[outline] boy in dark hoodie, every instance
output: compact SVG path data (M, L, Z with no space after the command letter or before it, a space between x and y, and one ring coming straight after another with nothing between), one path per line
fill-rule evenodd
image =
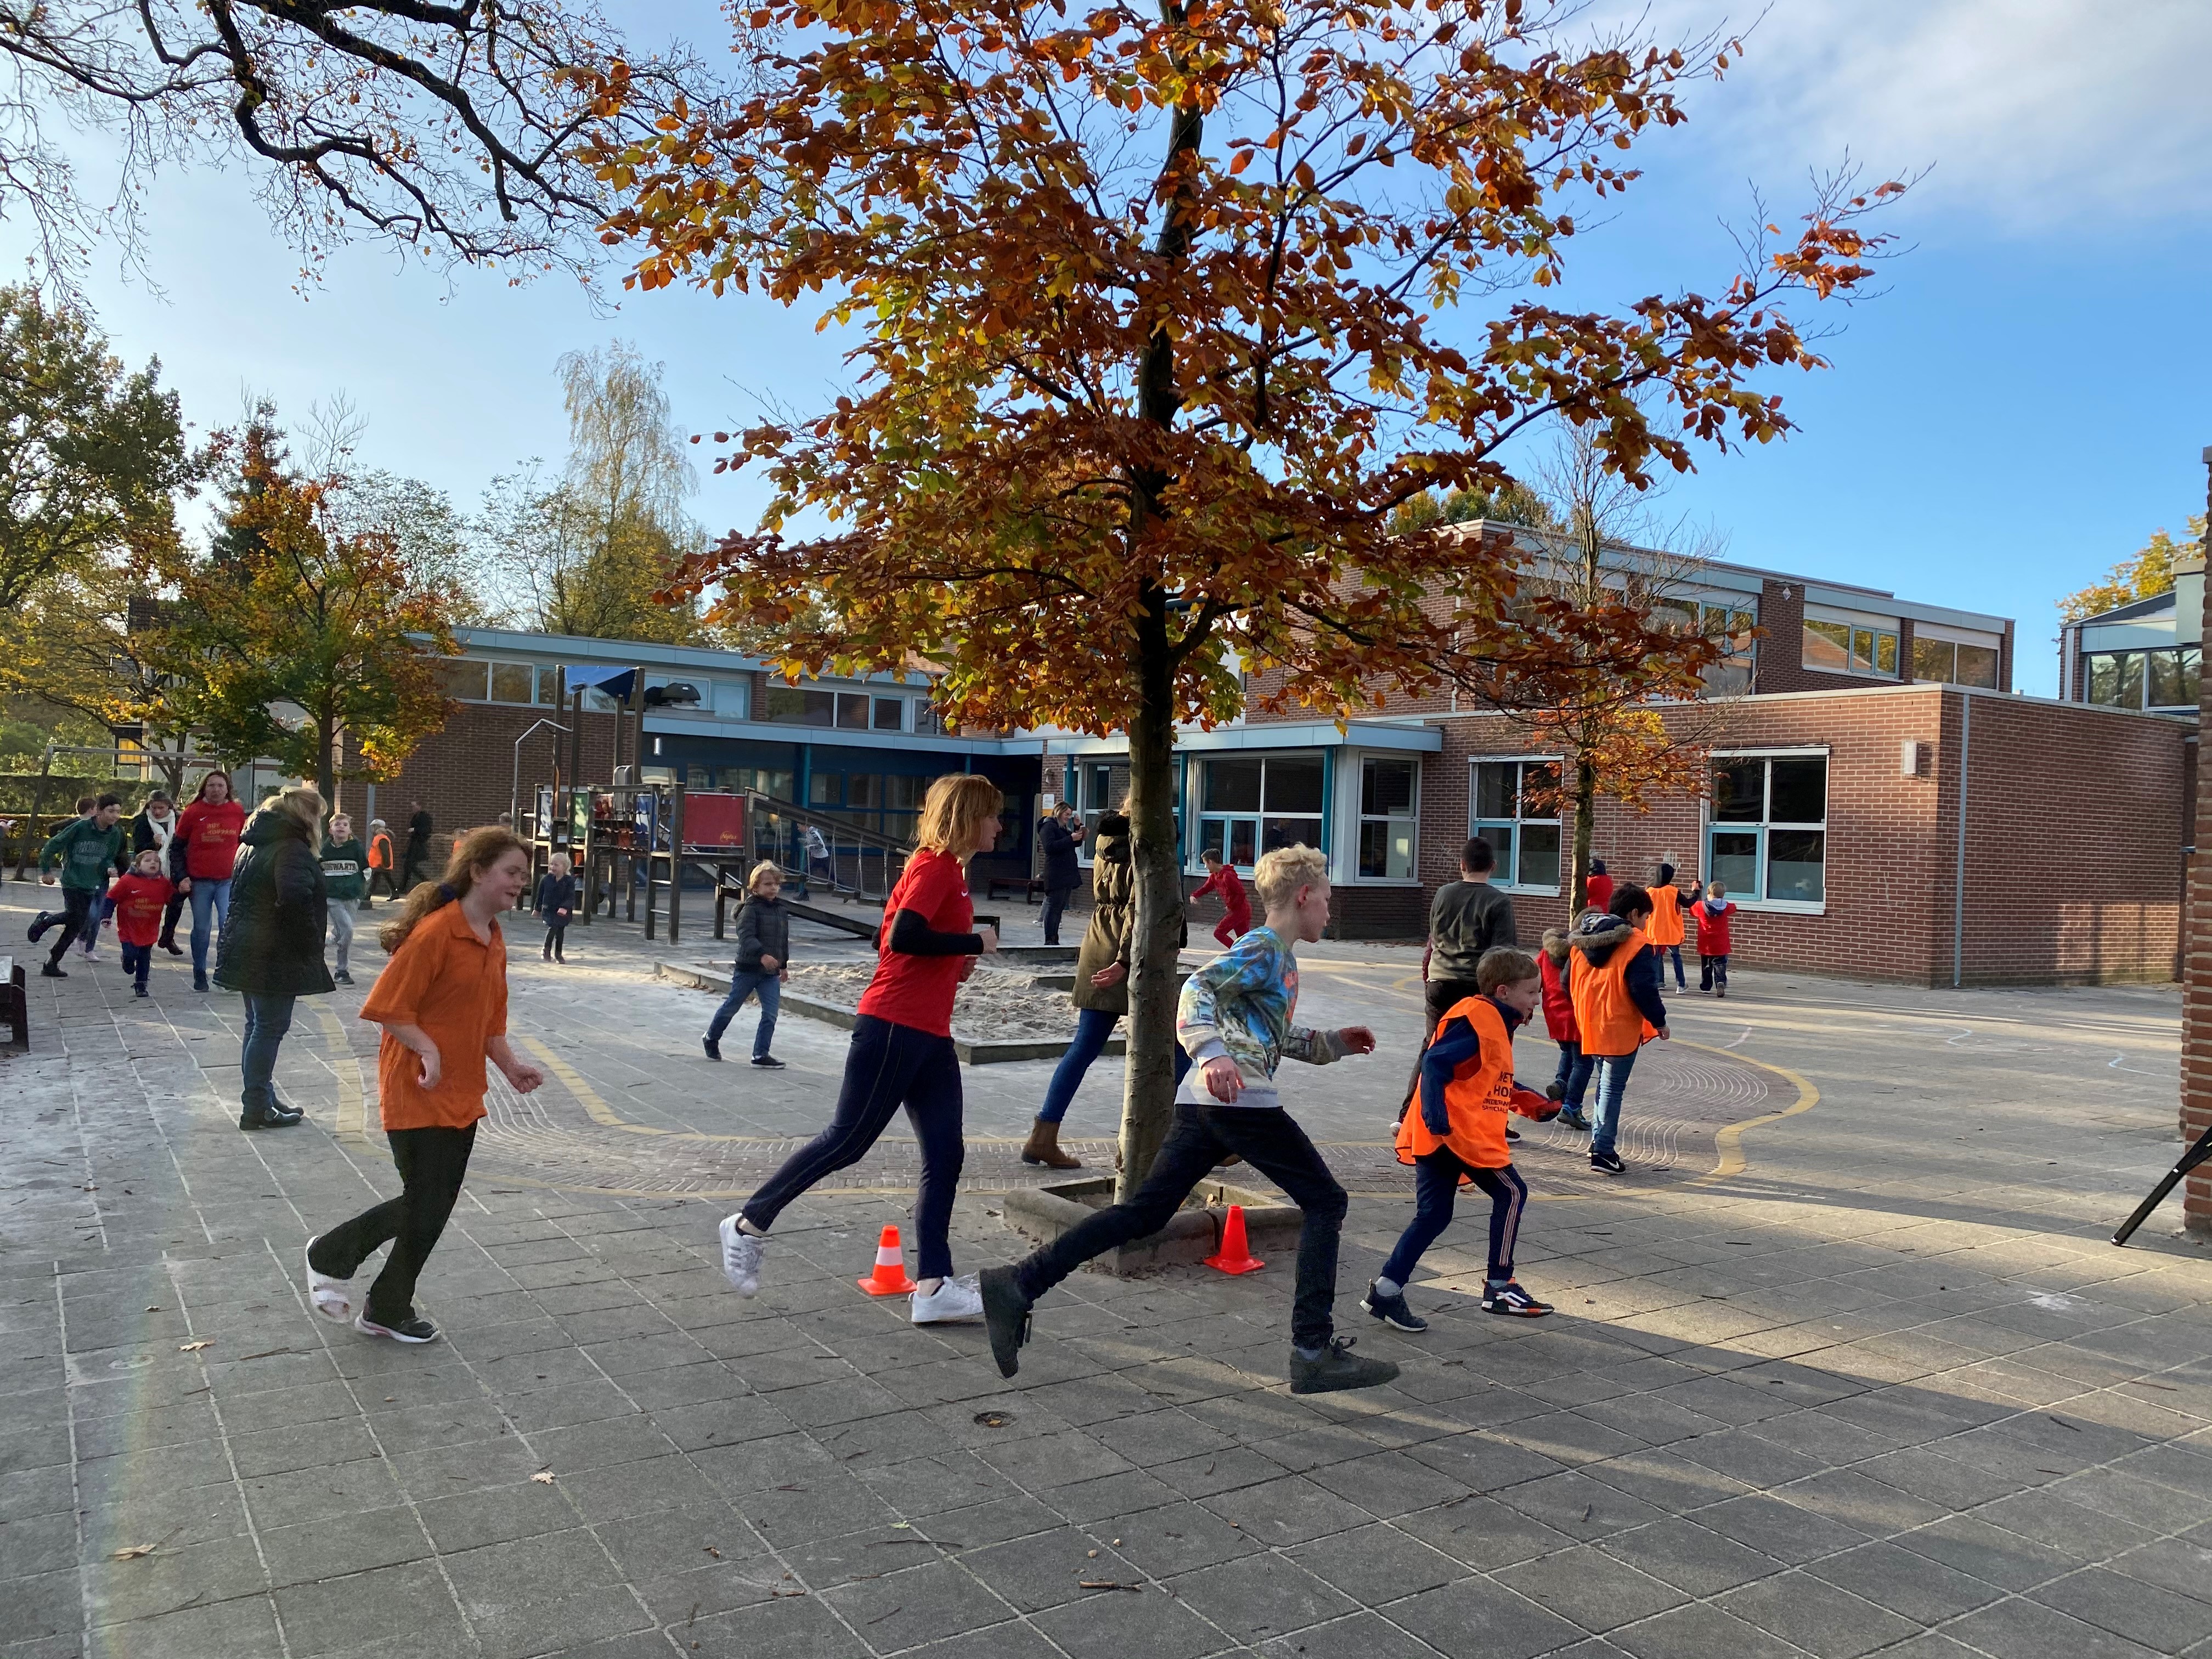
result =
M763 1069L784 1069L770 1051L780 1007L781 986L788 977L788 913L781 902L781 869L775 862L764 860L753 866L748 883L750 895L738 914L737 953L730 990L702 1042L708 1059L720 1060L720 1038L748 998L757 994L762 1012L754 1035L751 1065Z
M1559 1114L1557 1085L1547 1097L1518 1085L1512 1076L1514 1031L1533 1013L1542 994L1538 963L1516 947L1498 945L1484 954L1476 967L1480 994L1457 1003L1443 1015L1422 1059L1419 1108L1403 1115L1396 1139L1399 1161L1416 1166L1417 1212L1360 1305L1370 1315L1401 1331L1420 1333L1428 1324L1407 1304L1403 1291L1423 1254L1450 1224L1459 1185L1474 1183L1492 1199L1489 1251L1481 1308L1498 1315L1534 1318L1553 1311L1519 1286L1513 1273L1518 1224L1527 1200L1527 1185L1513 1166L1505 1133L1509 1111L1541 1122Z
M1615 1148L1623 1097L1638 1053L1647 1036L1670 1037L1660 989L1658 954L1642 928L1654 909L1648 891L1632 883L1617 886L1607 911L1587 910L1577 923L1570 943L1574 957L1570 990L1583 1054L1595 1060L1596 1096L1589 1159L1592 1169L1615 1176L1626 1170Z
M331 816L320 857L326 892L328 921L336 947L332 976L337 984L350 986L349 955L356 928L355 912L367 890L368 851L363 842L356 836L351 817L343 812Z

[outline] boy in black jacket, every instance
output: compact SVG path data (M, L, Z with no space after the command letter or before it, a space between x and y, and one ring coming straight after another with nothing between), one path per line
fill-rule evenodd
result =
M565 929L572 919L576 896L576 884L568 855L557 853L550 857L547 873L540 880L533 908L545 927L543 959L559 963L564 961Z
M748 998L757 993L762 1010L754 1037L751 1065L763 1069L783 1069L783 1063L769 1053L780 1006L781 985L788 976L788 915L780 901L781 872L775 863L765 860L755 866L748 878L750 896L738 914L737 956L731 987L702 1042L708 1059L720 1060L720 1038Z

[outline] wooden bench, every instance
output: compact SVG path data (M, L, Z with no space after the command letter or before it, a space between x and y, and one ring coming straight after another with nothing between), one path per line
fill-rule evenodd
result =
M1040 878L993 876L987 880L987 902L998 900L1005 893L1019 896L1028 902L1039 902L1043 889L1043 880Z
M9 1046L26 1052L28 1048L27 996L24 968L9 956L0 956L0 1027L6 1028Z

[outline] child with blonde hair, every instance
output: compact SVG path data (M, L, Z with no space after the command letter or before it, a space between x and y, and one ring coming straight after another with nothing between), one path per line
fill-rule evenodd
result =
M1286 1056L1318 1065L1374 1050L1374 1034L1364 1026L1319 1032L1294 1023L1298 982L1294 946L1320 940L1328 921L1330 890L1324 854L1301 844L1264 854L1255 870L1266 920L1190 976L1181 994L1176 1036L1194 1063L1176 1091L1174 1124L1133 1199L1102 1210L1012 1266L985 1269L980 1282L993 1352L1003 1376L1017 1373L1034 1303L1088 1260L1164 1226L1200 1182L1232 1152L1286 1192L1303 1211L1288 1376L1292 1393L1309 1394L1376 1386L1397 1376L1395 1364L1352 1354L1352 1339L1334 1337L1331 1310L1346 1195L1301 1127L1282 1107L1273 1074Z
M736 959L729 992L716 1012L702 1041L708 1060L720 1061L720 1038L746 1000L757 994L762 1009L753 1040L751 1065L763 1069L785 1069L770 1051L780 1007L781 985L788 980L788 915L781 900L781 871L775 863L763 860L748 873L748 897L738 913Z
M556 852L549 858L547 872L539 881L533 908L545 927L543 958L557 963L564 961L565 931L573 916L576 896L576 883L571 872L573 867L568 854Z

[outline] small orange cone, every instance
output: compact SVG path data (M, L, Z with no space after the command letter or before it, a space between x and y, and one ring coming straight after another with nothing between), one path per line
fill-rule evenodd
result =
M872 1274L856 1281L859 1288L871 1296L880 1297L909 1293L916 1288L904 1271L900 1235L896 1225L887 1225L883 1229Z
M1245 1221L1241 1206L1232 1204L1229 1208L1219 1253L1206 1259L1206 1265L1228 1274L1242 1274L1258 1270L1266 1264L1249 1254Z

